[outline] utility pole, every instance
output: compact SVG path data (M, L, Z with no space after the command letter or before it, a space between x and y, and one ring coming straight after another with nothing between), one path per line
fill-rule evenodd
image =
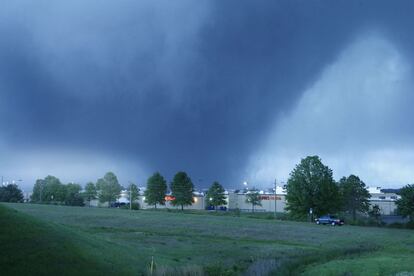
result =
M128 182L130 183L129 189L130 199L129 197L130 205L130 210L132 210L132 182Z
M42 203L42 196L43 186L43 182L41 182L40 187L40 203Z
M277 181L275 178L274 187L274 192L275 208L274 212L275 214L275 218L277 218Z

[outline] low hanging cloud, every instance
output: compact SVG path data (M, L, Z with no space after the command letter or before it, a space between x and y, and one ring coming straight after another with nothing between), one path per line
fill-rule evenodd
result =
M319 155L324 163L333 169L335 178L351 174L358 174L368 185L394 187L414 181L414 146L410 138L410 132L401 122L407 121L412 113L407 103L412 101L411 93L413 85L411 79L412 73L411 68L397 48L379 33L366 33L360 36L339 55L331 65L326 66L318 79L305 91L294 109L277 121L264 142L263 147L251 156L248 170L249 180L264 186L269 185L274 179L287 180L291 171L301 158L311 155Z

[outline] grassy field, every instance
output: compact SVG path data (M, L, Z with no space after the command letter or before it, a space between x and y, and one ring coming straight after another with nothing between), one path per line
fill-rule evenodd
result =
M71 275L80 273L86 275L144 275L149 273L149 265L153 259L156 266L156 274L165 275L185 274L190 275L265 275L269 274L286 275L298 274L313 275L389 275L414 273L414 230L408 230L347 226L340 227L320 226L307 223L225 216L216 216L203 213L193 214L159 211L134 211L113 209L22 204L3 204L0 208L0 258L0 275L25 274L62 274Z

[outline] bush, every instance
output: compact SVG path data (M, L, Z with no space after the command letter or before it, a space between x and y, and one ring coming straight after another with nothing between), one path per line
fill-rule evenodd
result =
M132 203L131 209L134 210L139 210L140 208L140 204L138 203ZM128 204L124 204L126 205L121 205L120 208L123 209L130 209L130 205Z
M410 229L414 229L414 221L410 220L412 221L407 222L406 224L406 228Z
M404 228L405 225L403 223L395 222L396 223L392 223L388 225L388 227L393 228L400 228L400 229Z

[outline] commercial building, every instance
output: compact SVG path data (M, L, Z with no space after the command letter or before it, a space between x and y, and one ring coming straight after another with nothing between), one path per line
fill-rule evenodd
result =
M396 213L397 205L396 207L395 201L401 197L395 193L391 192L385 192L380 188L382 187L369 187L368 190L371 195L370 202L371 206L378 205L382 214L385 215L395 215Z
M260 191L259 196L261 200L261 206L254 206L254 211L269 212L285 212L286 202L285 195L286 197L286 191L282 186L277 186L275 194L274 189L270 189L267 191ZM252 204L246 202L248 190L236 191L230 191L228 197L228 207L230 210L235 209L239 209L242 211L246 211L248 212L253 210Z
M286 192L285 188L281 186L277 186L276 191L273 189L259 191L259 196L261 200L261 206L254 206L254 212L286 212ZM381 214L386 215L394 215L396 211L396 206L395 201L400 198L396 193L390 192L385 192L379 187L369 187L368 190L371 195L370 201L371 206L378 205L380 209ZM253 208L251 204L246 202L248 192L248 188L243 190L230 190L225 192L226 198L226 204L220 207L226 210L233 210L238 209L245 212L251 212ZM203 210L208 208L208 199L205 192L194 192L193 204L189 206L184 206L184 209ZM142 209L153 208L155 206L146 204L144 194L145 188L140 188L140 195L137 201ZM174 206L170 203L173 199L170 193L165 196L166 201L166 205L157 205L157 208L181 209L181 206ZM129 204L128 191L122 191L118 202L122 204ZM105 207L109 205L105 204L102 204L95 200L91 202L91 206L96 206Z

